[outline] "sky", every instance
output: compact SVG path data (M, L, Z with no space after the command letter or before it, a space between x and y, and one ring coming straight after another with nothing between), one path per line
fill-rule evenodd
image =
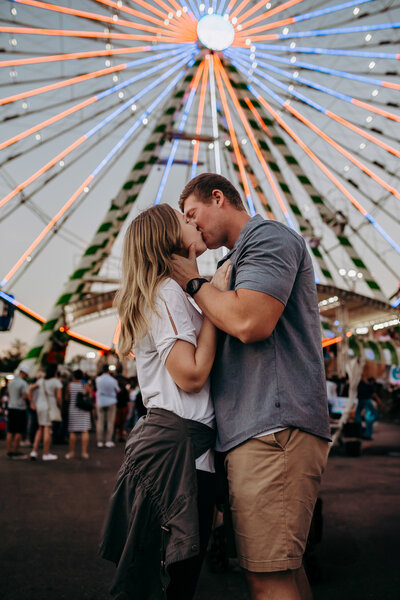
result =
M123 146L83 199L79 199L62 228L50 235L4 289L30 308L46 317L105 215L112 199L120 190L165 105L160 105L128 143ZM167 81L136 102L136 110L125 111L64 159L63 166L58 162L0 210L0 279L4 276L52 217L121 138L137 117L159 96ZM114 94L0 151L0 199L68 146L156 77L152 76L124 89L124 99ZM356 210L301 149L286 134L282 134L301 167L329 204L348 218L351 226L348 232L354 246L388 297L395 292L400 275L398 254ZM7 104L1 108L0 143L117 83L139 74L147 67L134 65L118 74L118 82L113 79L115 73ZM352 182L349 189L392 239L399 241L399 201L325 142L311 129L285 113L287 120L314 153L328 164L343 182ZM5 68L0 69L1 98L108 66L103 57ZM304 115L393 186L399 190L399 159L346 129L308 105L301 105ZM2 60L29 56L104 49L106 40L20 35L3 34L0 44ZM399 123L315 89L299 86L299 91L367 131L379 131L374 135L399 149ZM339 275L339 269L352 267L332 232L321 221L315 208L277 150L272 148L275 157L297 197L299 204L321 238L336 285L343 287L355 285ZM351 8L293 26L293 32L307 28L343 27L400 21L400 1L375 0L362 6L356 16ZM5 1L0 4L0 18L4 24L67 29L104 30L98 24L69 15L63 15ZM399 115L399 91L379 87L379 96L372 96L375 86L302 69L300 74L319 84L382 108ZM279 56L311 61L316 65L390 81L399 81L397 61L380 58L371 69L371 59L334 56L302 55L283 52ZM310 37L297 42L302 46L368 50L389 53L399 51L399 29L374 32L367 43L365 32L320 38ZM164 172L165 165L157 165L143 188L101 274L119 279L123 231L139 211L153 203ZM284 221L284 217L242 125L231 104L235 133L265 192L277 218ZM74 330L110 345L117 317L112 315L77 325ZM161 201L177 206L179 193L190 177L190 165L173 164ZM17 338L31 345L39 326L17 313L11 332L0 334L0 351ZM109 8L88 0L63 0L63 6L110 15ZM236 184L238 180L224 142L229 138L221 133L221 171ZM199 172L215 170L214 150L204 143L200 147ZM292 16L321 8L321 2L306 0L282 16ZM189 140L180 142L176 156L177 161L191 161L193 147ZM207 96L202 133L211 136L213 132L211 104ZM211 274L217 260L210 251L201 261L201 272ZM195 132L198 101L196 97L184 131ZM151 55L144 53L111 58L111 66ZM70 344L68 355L87 352L80 345ZM172 145L167 141L159 158L167 161ZM359 280L354 288L360 293L370 293L365 283ZM266 215L256 196L252 194L257 211ZM130 43L124 41L113 43L113 49ZM295 63L287 71L293 76ZM325 2L325 8L339 2ZM290 81L278 75L278 79L286 83Z

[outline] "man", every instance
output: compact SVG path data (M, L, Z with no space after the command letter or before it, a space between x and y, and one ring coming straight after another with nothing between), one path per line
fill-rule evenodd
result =
M355 415L355 421L361 424L362 422L362 415L365 410L364 418L365 420L365 431L363 437L364 440L372 441L373 427L374 423L378 418L379 413L374 403L375 400L378 406L382 406L382 402L375 390L375 379L372 377L367 377L368 368L364 367L361 380L358 385L357 392L358 403Z
M26 434L27 424L27 412L29 396L28 395L28 385L26 381L29 374L29 370L25 365L21 365L17 376L9 382L8 387L9 398L8 407L8 428L6 441L7 447L7 457L14 460L26 459L27 455L19 451L20 444L22 435Z
M97 422L96 426L97 434L97 446L100 448L104 446L111 448L115 446L112 440L113 435L117 401L117 395L120 390L116 379L109 374L109 368L106 363L102 368L102 374L96 378L96 404ZM104 432L104 424L106 426Z
M188 258L175 257L174 278L195 300L204 313L221 331L212 377L212 391L216 414L218 433L217 449L226 453L226 465L232 514L240 564L244 570L253 600L303 600L311 598L311 592L301 564L321 477L328 454L329 432L327 402L319 317L313 267L303 238L282 224L247 215L238 192L228 180L219 175L205 173L189 182L180 196L180 207L187 219L197 227L209 249L226 246L230 251L220 263L230 261L232 268L230 291L222 292L199 276L193 248Z

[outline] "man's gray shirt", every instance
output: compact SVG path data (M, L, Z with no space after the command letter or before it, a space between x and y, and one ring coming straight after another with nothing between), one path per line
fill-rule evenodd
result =
M215 406L218 434L217 447L218 451L227 451L247 440L269 429L292 426L329 440L328 409L322 348L320 322L313 266L303 238L283 224L266 220L258 215L248 221L242 230L233 248L219 264L230 258L232 265L230 289L237 290L241 288L265 293L279 300L285 308L273 332L266 340L245 345L238 339L221 331L211 380L213 401Z

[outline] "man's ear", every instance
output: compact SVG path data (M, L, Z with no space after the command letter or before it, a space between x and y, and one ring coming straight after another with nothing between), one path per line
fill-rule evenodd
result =
M216 203L219 207L223 206L225 202L225 197L221 190L216 189L212 191L212 196Z

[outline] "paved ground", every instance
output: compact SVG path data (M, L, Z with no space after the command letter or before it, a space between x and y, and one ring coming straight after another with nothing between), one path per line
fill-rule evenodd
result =
M11 462L5 458L5 441L0 441L0 596L4 600L110 600L107 590L113 575L114 566L96 556L97 542L106 505L123 452L122 447L109 450L98 450L91 439L91 461L67 461L63 458L54 463ZM323 540L316 551L321 571L321 581L314 585L314 600L397 600L400 596L400 515L399 511L400 439L400 425L380 423L373 442L365 445L361 457L353 458L336 453L330 457L321 494L323 500L324 528ZM195 600L247 600L245 587L240 573L211 574L205 567ZM56 448L61 457L66 453L66 447L62 446Z

